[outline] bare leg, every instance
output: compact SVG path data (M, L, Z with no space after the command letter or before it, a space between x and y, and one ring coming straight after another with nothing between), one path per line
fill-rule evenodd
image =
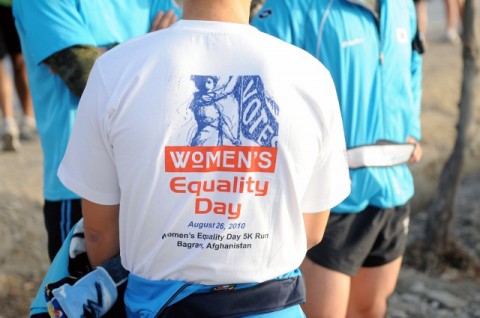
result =
M459 13L460 20L462 24L462 28L463 26L463 18L464 4L464 0L457 0L458 9Z
M383 266L366 268L366 267L361 268L357 275L353 277L351 286L347 317L350 318L358 318L362 317L369 318L384 318L387 312L387 301L389 296L394 292L401 266L402 258L400 257L395 260Z
M12 117L12 119L14 115L13 108L13 88L11 80L5 69L4 61L3 58L0 62L0 108L4 117L7 118Z
M459 10L457 0L445 0L446 13L447 23L447 28L456 29L458 26Z
M350 289L350 276L325 268L314 263L306 257L301 266L301 270L305 280L307 296L306 304L303 305L302 308L308 318L317 318L321 317L328 318L345 318L347 311L347 307Z
M21 104L24 116L31 117L33 118L34 114L32 101L28 84L26 68L22 54L17 54L12 57L12 61L14 73L14 77L16 90Z
M20 146L18 128L14 118L13 101L13 86L10 78L5 69L4 61L0 59L0 108L2 112L4 118L0 124L0 136L2 140L2 149L12 151L18 150Z
M445 5L446 17L447 26L446 27L446 40L453 43L458 43L460 39L458 32L458 24L460 15L459 8L459 4L458 0L444 0Z
M415 3L415 4L417 16L418 30L424 35L426 35L428 26L427 0L420 0Z
M13 70L15 82L15 86L17 94L19 98L22 109L23 115L20 128L20 138L24 140L29 140L33 139L37 137L37 132L36 123L34 115L33 105L29 88L28 83L26 68L24 61L23 55L20 53L12 57Z

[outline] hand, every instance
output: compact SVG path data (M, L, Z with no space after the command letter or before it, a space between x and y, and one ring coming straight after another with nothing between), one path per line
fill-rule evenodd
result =
M408 137L407 138L407 143L410 143L415 145L414 151L413 152L408 162L408 164L413 164L420 161L422 157L423 153L423 150L419 142L412 137L410 136Z
M150 32L156 31L159 30L166 28L170 26L177 21L177 17L173 11L174 10L170 10L166 12L166 13L162 11L159 11L156 16L150 28Z

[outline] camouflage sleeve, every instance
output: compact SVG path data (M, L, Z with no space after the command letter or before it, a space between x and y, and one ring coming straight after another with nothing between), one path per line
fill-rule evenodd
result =
M86 85L90 71L95 61L104 51L100 48L84 45L75 45L57 52L48 57L45 62L51 69L55 73L63 80L73 95L80 97Z

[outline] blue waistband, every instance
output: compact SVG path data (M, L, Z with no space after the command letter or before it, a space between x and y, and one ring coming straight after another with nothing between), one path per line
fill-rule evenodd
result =
M182 281L175 281L171 280L165 281L157 281L147 280L130 273L124 299L126 307L127 317L154 317L164 306L171 305L195 293L209 292L216 287L222 287L226 284L218 285L212 285L192 284ZM301 275L300 269L297 269L276 278L277 279L283 279ZM259 283L245 283L243 284L235 284L235 289L241 289L251 287Z

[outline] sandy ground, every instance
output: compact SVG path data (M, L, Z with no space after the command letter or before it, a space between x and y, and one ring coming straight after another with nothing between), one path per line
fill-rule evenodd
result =
M0 153L0 317L27 317L30 302L49 264L46 247L46 237L42 214L42 155L40 142L25 143L19 153ZM431 20L429 36L429 43L424 65L424 89L422 117L424 157L422 162L412 167L415 174L417 194L413 200L414 210L418 220L422 220L422 212L427 205L436 189L440 171L453 146L456 130L462 70L461 47L447 44L440 41L442 25L438 20ZM479 217L480 174L480 140L478 132L476 139L471 142L465 170L466 180L462 189L471 194L459 202L467 214L475 210ZM422 279L436 280L407 268L399 283L401 287L419 279L419 275L423 275ZM460 285L466 283L457 275L455 279L448 281L453 293L457 290L460 298L462 291ZM480 242L478 223L474 223L470 241ZM412 226L412 235L421 239L422 226ZM478 297L480 303L480 286L475 284L471 287L473 298ZM437 17L441 14L439 5L430 7L429 14ZM475 125L479 127L479 106L477 102L477 115ZM462 233L462 223L458 222L456 233ZM480 304L478 312L480 318Z

